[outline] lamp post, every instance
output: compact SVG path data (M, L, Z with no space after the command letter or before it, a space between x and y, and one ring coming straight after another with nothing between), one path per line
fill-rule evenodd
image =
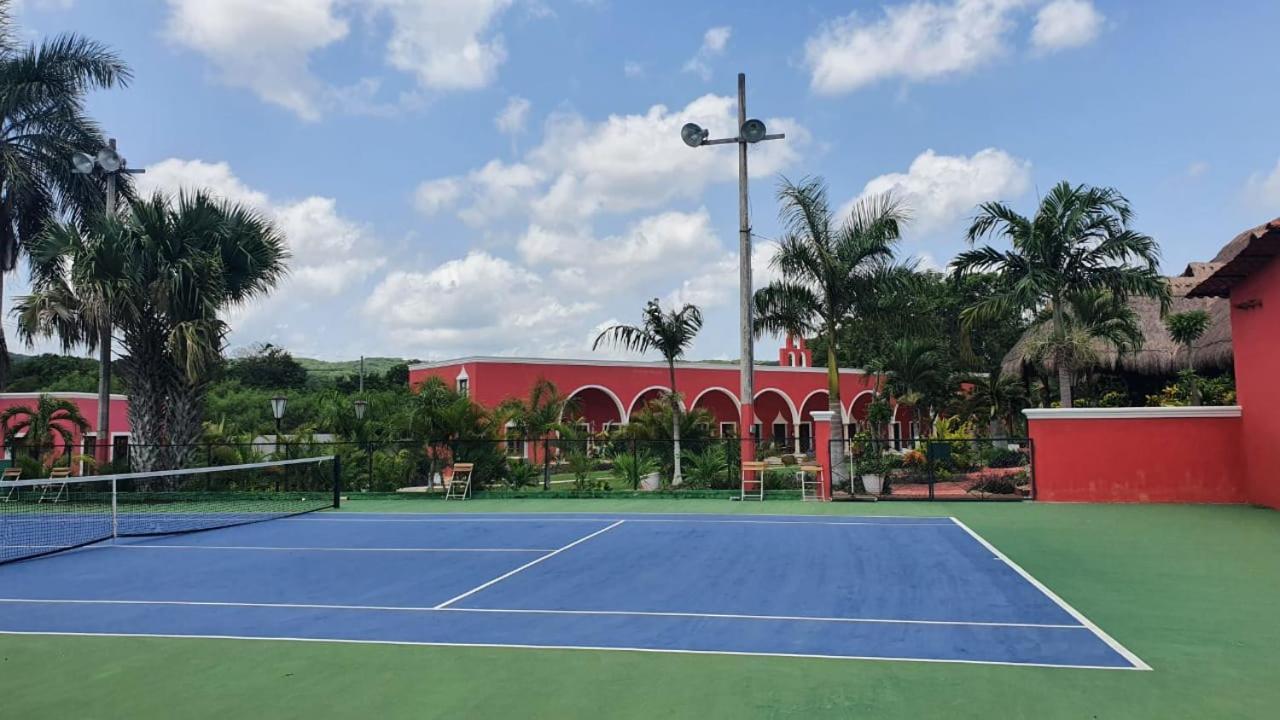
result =
M365 445L368 477L369 486L372 486L373 478L373 469L372 448L370 439L363 423L368 406L368 401L362 398L354 401L354 409L356 418L361 427Z
M762 141L784 139L785 133L768 134L764 123L758 119L748 119L746 113L746 75L740 72L737 77L738 116L739 134L734 138L708 139L709 131L693 123L686 123L681 130L682 141L694 148L708 145L737 144L739 161L739 226L740 294L740 435L742 446L742 461L754 459L754 443L750 442L754 419L754 382L753 373L754 357L753 300L751 257L751 229L749 217L747 150L749 145Z
M287 407L287 398L281 395L276 395L270 399L272 414L275 421L275 443L278 449L280 443L281 433L281 423Z
M73 172L88 176L99 170L105 175L106 192L105 197L105 211L107 217L114 217L117 200L117 177L122 174L142 174L146 170L126 168L126 160L116 151L116 140L112 137L106 147L98 151L94 157L80 151L72 155ZM99 464L106 462L110 436L109 426L110 414L110 369L112 338L112 326L109 320L98 328L99 359L101 363L98 392L97 433L94 456ZM106 317L111 318L109 310Z

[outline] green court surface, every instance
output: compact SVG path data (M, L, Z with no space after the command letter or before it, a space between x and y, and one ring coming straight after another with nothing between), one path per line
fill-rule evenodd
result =
M965 522L1153 667L1150 673L910 662L688 655L607 651L458 648L269 641L31 636L0 636L0 717L9 718L423 718L438 717L647 718L933 718L1271 718L1280 711L1280 513L1244 507L1134 506L936 503L818 504L783 501L747 505L720 500L477 500L455 504L426 500L352 500L343 512L687 512L800 514L953 515ZM635 553L680 553L680 547L636 547Z

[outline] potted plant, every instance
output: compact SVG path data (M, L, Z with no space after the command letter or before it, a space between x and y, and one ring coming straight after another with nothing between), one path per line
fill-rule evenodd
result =
M883 454L872 452L859 459L856 464L855 468L862 481L863 486L868 494L875 495L880 495L884 488L884 480L890 468L888 461Z

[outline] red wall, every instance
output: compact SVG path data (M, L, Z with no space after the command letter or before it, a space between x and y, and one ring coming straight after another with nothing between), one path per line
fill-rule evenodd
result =
M1238 401L1244 410L1242 420L1242 442L1247 490L1251 502L1280 509L1280 259L1274 259L1231 290L1229 301L1232 305L1231 319ZM1257 301L1262 304L1245 310L1239 307Z
M69 400L76 405L84 419L88 421L90 428L97 428L97 409L98 405L96 393L51 392L47 394L59 399ZM113 434L130 433L130 426L128 416L128 401L126 397L118 395L112 395L109 431ZM14 406L34 407L41 393L0 393L0 413ZM83 441L80 434L75 428L71 427L75 451L80 452L83 447ZM3 451L3 434L0 434L0 451ZM60 446L61 442L55 437L55 444Z
M1173 417L1183 408L1125 408L1090 412L1087 417L1064 417L1061 410L1044 412L1060 415L1052 419L1037 418L1029 411L1029 432L1034 448L1036 500L1065 502L1242 503L1249 501L1241 452L1242 417ZM1145 411L1149 418L1115 417ZM1227 411L1223 408L1189 410Z

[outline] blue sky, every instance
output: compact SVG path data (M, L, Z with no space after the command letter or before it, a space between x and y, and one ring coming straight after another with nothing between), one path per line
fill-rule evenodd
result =
M692 357L736 357L736 157L732 148L685 148L676 131L685 120L697 120L719 135L731 133L735 73L748 73L749 111L789 138L753 149L752 217L758 237L776 237L776 177L824 176L836 207L869 192L896 191L915 208L902 252L939 267L963 246L962 231L975 203L999 198L1029 212L1039 191L1061 180L1116 186L1134 202L1137 228L1160 240L1166 273L1211 256L1234 234L1280 214L1280 95L1257 29L1280 25L1280 3L1243 1L977 0L778 3L688 3L601 0L22 0L17 20L31 39L70 30L108 43L132 65L137 79L126 89L94 94L90 107L152 190L201 185L264 210L286 231L294 257L291 277L273 297L233 313L233 347L269 340L308 356L394 355L435 359L470 354L586 356L599 326L636 320L646 298L697 302L708 320ZM754 256L758 282L768 279L768 241L759 240ZM16 276L7 284L8 304L26 288ZM776 341L766 339L757 352L770 357Z

